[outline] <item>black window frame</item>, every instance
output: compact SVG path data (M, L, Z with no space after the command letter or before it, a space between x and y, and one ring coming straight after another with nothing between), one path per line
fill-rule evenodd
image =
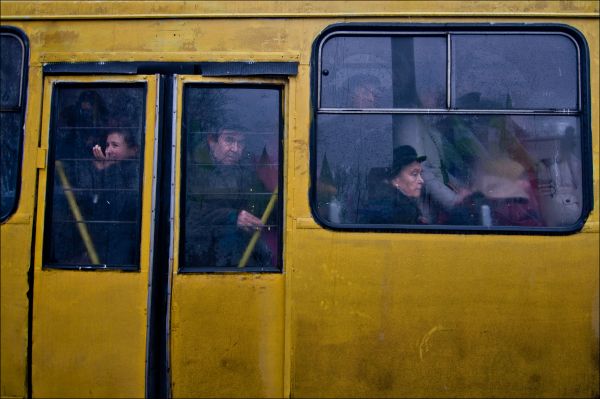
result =
M573 27L565 24L532 23L528 24L503 23L497 24L484 23L462 24L414 24L392 23L340 23L328 26L313 41L310 66L311 90L310 165L309 204L313 218L321 227L335 231L358 232L408 232L431 233L519 234L562 235L575 233L581 230L594 206L593 189L593 160L592 153L590 68L589 47L583 34ZM498 226L489 227L461 225L380 225L353 223L334 223L324 218L319 214L317 206L317 116L322 113L320 107L321 85L321 49L328 39L345 33L351 35L369 36L394 35L423 35L427 36L461 34L560 34L568 36L576 45L578 53L578 110L552 113L554 115L571 115L579 118L581 128L582 204L581 217L571 226L548 227ZM451 109L450 74L447 74L446 105L445 111L426 109L403 109L398 112L388 109L370 109L359 111L341 108L334 112L338 114L379 114L402 113L410 115L435 113L445 115L450 114L465 115L496 114L511 115L518 114L519 110L509 109L479 112L467 109ZM547 110L527 112L533 115L542 113L550 114ZM446 64L449 71L451 61L449 57Z
M187 153L187 136L181 126L181 139L180 164L174 166L180 170L179 206L180 212L179 243L179 257L177 273L182 274L199 274L206 273L210 274L221 273L227 274L236 273L271 273L282 274L284 269L283 260L284 216L284 162L284 142L285 114L284 110L285 92L285 84L276 82L268 83L258 81L254 82L250 81L242 82L229 82L215 81L187 82L182 85L182 108L184 107L186 89L193 87L222 88L241 89L245 88L260 89L273 89L279 92L279 104L278 149L278 197L275 211L280 222L278 229L278 248L275 267L219 267L211 265L203 266L193 266L185 264L185 229L186 189L187 181L186 177ZM183 125L184 115L182 109L181 114Z
M0 223L7 221L17 210L20 200L23 151L27 97L29 62L29 43L28 38L25 33L16 27L8 26L0 26L0 34L6 34L14 36L21 41L23 49L21 69L21 80L18 106L5 109L0 109L0 112L20 113L19 121L20 131L18 139L17 150L17 160L15 193L15 197L11 208L4 214L0 214Z
M46 190L45 194L45 207L44 228L46 232L43 239L42 262L42 269L101 271L124 271L139 272L141 268L142 221L143 217L142 208L143 201L144 165L144 157L146 141L145 132L147 128L145 124L148 92L148 83L139 81L125 82L116 81L112 82L98 81L83 82L75 81L62 81L53 83L50 105L50 130L51 134L49 142ZM109 87L139 87L143 89L142 119L144 123L142 130L139 144L140 154L140 164L138 185L140 202L137 218L138 247L138 255L137 264L126 265L82 264L48 263L49 253L51 249L51 239L49 231L52 221L53 197L53 191L55 175L55 147L54 142L57 129L56 123L59 119L59 108L55 107L59 85L69 88L85 88L89 89L95 87L103 88Z

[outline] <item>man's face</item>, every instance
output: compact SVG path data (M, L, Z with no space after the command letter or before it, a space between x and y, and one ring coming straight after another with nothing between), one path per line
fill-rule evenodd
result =
M212 138L209 138L208 142L212 156L218 163L225 165L232 165L238 163L242 156L245 145L245 138L243 134L232 130L223 130L219 135L216 141Z

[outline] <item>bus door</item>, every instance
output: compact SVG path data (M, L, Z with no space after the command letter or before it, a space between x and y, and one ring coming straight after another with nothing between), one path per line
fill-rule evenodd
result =
M154 226L151 216L154 210L155 140L158 77L152 75L117 76L45 77L41 145L38 160L39 174L34 281L32 333L32 393L34 397L144 397L145 390L149 270L151 266L151 239Z
M171 391L173 397L274 397L283 395L284 335L284 276L282 272L283 165L284 103L288 86L286 80L249 78L240 79L191 76L176 76L174 84L175 117L173 123L173 168L172 214L168 327Z

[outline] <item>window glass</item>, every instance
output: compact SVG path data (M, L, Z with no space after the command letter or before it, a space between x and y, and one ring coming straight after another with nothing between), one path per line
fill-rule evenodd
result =
M453 107L471 109L578 109L578 64L577 49L574 42L564 35L539 34L531 35L514 35L478 34L480 35L452 35L452 69Z
M24 61L24 45L20 38L10 33L1 32L0 37L0 137L0 220L5 220L15 207L18 200L18 183L21 154L20 146L23 133L22 125L23 121L22 93Z
M370 37L348 36L334 36L323 45L321 72L321 107L328 108L446 108L446 64L447 54L445 37L417 36Z
M333 223L357 223L360 209L365 207L367 203L367 179L370 171L388 165L391 160L391 153L388 149L393 148L392 121L392 115L326 115L319 115L317 123L317 170L316 203L319 214L324 218Z
M182 269L211 268L223 269L244 267L255 270L275 270L280 267L281 213L280 165L281 105L281 92L279 87L269 86L222 86L189 84L184 87L184 104L182 132L185 151L185 159L182 204Z
M0 80L2 84L0 86L0 104L2 109L18 107L20 105L23 68L23 59L24 53L23 42L15 35L8 33L2 33L0 36L0 67L1 74Z
M345 33L342 26L325 32L320 46L315 47L318 69L315 73L320 103L315 107L311 167L311 206L318 221L333 228L452 230L566 231L580 226L589 211L590 200L584 197L592 185L582 166L590 162L584 156L589 133L585 123L589 105L579 101L588 98L580 91L587 86L587 76L581 76L580 58L586 43L578 34L565 32L565 28L547 27L538 31L519 32L519 26L501 27L489 33L474 31L472 26L428 26L422 35L404 26L388 26L389 33L376 29L359 33L352 24Z
M145 104L145 84L91 84L87 85L69 84L56 84L54 90L52 104L51 136L48 199L45 257L45 264L71 267L78 266L135 268L139 263L140 237L142 158Z
M379 224L553 227L571 225L581 217L582 203L581 133L578 118L562 116L448 115L320 115L317 123L318 133L316 151L316 210L320 217L333 224Z
M18 179L19 157L19 140L21 133L21 117L20 113L10 112L0 112L0 149L1 153L0 160L1 175L0 184L1 201L0 206L0 214L2 218L10 212L14 205L17 199L16 195Z

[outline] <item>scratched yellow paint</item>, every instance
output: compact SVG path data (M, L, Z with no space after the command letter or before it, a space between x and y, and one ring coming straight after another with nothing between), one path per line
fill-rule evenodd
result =
M567 238L538 237L525 240L521 237L432 236L410 235L401 240L385 235L336 237L333 233L307 229L296 236L294 264L303 265L295 269L292 295L295 303L291 328L295 348L304 348L294 352L296 376L293 391L300 396L389 396L398 397L465 396L488 397L498 395L524 397L547 396L592 396L596 392L598 343L597 327L598 255L585 248L598 248L596 234L582 234ZM301 247L311 248L312 255L305 254Z
M27 280L27 267L29 254L28 247L24 246L20 251L11 241L16 238L21 242L30 243L30 227L25 223L23 224L6 224L1 227L0 243L2 256L1 283L1 339L2 348L1 355L2 397L10 395L26 395L26 386L24 377L26 372L27 350L27 320L28 310L27 293L28 289ZM10 350L11 346L17 350Z
M214 274L216 275L179 275L174 279L173 289L171 329L172 389L173 397L280 397L283 393L284 331L284 276L277 274L236 274L231 276Z
M26 377L27 369L28 304L27 294L29 289L28 284L28 272L30 264L31 253L35 184L22 185L20 201L16 213L0 226L0 293L1 297L0 324L1 334L0 349L0 397L25 397L27 393ZM34 181L36 174L37 144L36 140L24 140L22 181ZM41 73L39 68L32 67L29 72L30 86L33 92L41 92ZM29 126L36 123L35 115L40 113L39 101L28 104L31 111L27 116L26 123ZM36 133L35 129L28 129L25 135L29 136Z
M142 231L140 272L94 271L89 272L43 269L41 255L44 230L44 195L38 196L37 229L34 268L34 286L32 346L32 392L35 397L138 397L145 395L146 324L148 290L150 209L151 205L152 170L154 154L153 143L155 120L156 81L154 77L141 75L134 77L59 77L45 78L43 116L49 115L52 87L57 82L147 82L146 147L144 151L144 188L142 194ZM44 117L42 124L41 146L47 148L49 117ZM45 194L47 173L45 167L39 174L39 190Z
M172 269L172 288L170 312L170 338L171 384L173 397L278 397L283 395L284 387L284 276L280 274L250 274L246 273L208 274L178 274L179 256L179 245L175 245ZM178 80L177 109L182 109L184 84L196 82L205 82L239 84L253 82L279 85L282 89L284 104L290 96L284 79L215 78L191 76L180 76ZM175 243L179 241L181 169L175 171ZM181 113L177 116L176 165L181 164ZM289 122L284 122L284 132L289 132Z
M42 113L43 79L40 67L47 62L116 61L299 61L298 75L286 82L285 190L284 274L173 275L170 325L171 387L174 397L222 396L371 397L583 397L598 396L598 305L599 113L599 5L593 1L497 2L486 1L266 2L77 2L1 1L0 23L21 28L29 38L31 49L27 119L20 204L16 214L0 227L2 287L1 397L27 396L27 270L34 268L32 379L34 396L137 397L144 396L148 246L140 273L84 273L42 270L40 262L45 170L36 181L37 147L47 145L47 111ZM594 209L581 233L563 237L337 233L321 229L312 219L309 206L310 55L314 38L328 25L341 22L461 23L466 22L564 23L581 30L590 48ZM143 225L142 236L148 237L149 225ZM143 210L145 221L151 212L146 204ZM150 202L149 191L144 192L145 204ZM146 171L153 157L146 155Z

